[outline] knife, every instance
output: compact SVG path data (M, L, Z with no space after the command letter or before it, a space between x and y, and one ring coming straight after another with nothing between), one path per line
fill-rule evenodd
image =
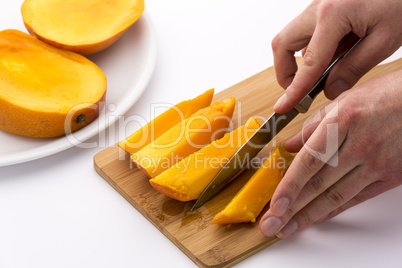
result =
M323 73L311 89L301 101L296 106L286 113L280 114L274 112L261 126L243 145L229 160L222 168L204 190L191 209L192 211L203 205L220 192L220 190L226 186L251 160L261 150L284 128L300 113L304 113L307 112L316 96L323 90L326 79L330 71L336 64L359 44L363 40L351 32L343 38L339 44L332 61L328 68Z

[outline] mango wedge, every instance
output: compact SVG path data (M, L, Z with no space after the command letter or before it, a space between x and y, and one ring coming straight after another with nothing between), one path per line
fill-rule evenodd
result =
M160 192L170 197L180 201L187 201L197 199L208 184L213 179L220 169L234 154L244 143L262 124L254 117L248 120L246 124L241 126L205 147L191 155L159 175L155 178L150 180L151 185Z
M200 110L187 119L182 121L178 124L163 134L157 139L138 152L131 155L132 161L148 176L153 178L165 171L189 155L199 150L213 141L222 137L225 133L231 121L235 106L235 98L231 97L221 101L217 101L205 108Z
M214 94L214 89L211 89L193 99L182 101L158 116L131 135L125 140L119 143L119 147L120 147L129 153L135 153L139 151L162 135L164 133L179 123L183 120L188 118L199 110L210 105Z
M271 199L275 190L282 178L286 170L293 158L293 155L288 152L282 147L277 147L263 164L250 179L241 189L224 209L215 216L212 222L214 224L223 224L249 222L255 223L254 222L265 206Z

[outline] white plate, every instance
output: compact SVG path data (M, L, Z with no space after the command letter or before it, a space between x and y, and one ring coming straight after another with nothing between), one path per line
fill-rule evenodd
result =
M143 93L150 79L153 72L156 60L156 41L155 34L148 16L145 12L136 23L114 44L104 51L88 57L98 65L104 72L107 78L108 86L107 84L106 104L97 120L80 130L69 135L63 137L52 139L39 139L23 137L11 134L0 130L0 166L10 165L24 162L44 157L64 150L79 144L84 147L83 142L96 135L112 124L131 107L139 98ZM0 5L0 30L9 29L16 29L27 32L22 22L20 12L20 8L23 1L3 1Z

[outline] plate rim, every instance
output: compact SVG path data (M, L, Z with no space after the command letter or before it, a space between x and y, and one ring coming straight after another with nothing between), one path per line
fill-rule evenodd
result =
M84 128L75 132L58 138L41 147L35 148L15 154L3 156L0 155L0 167L23 163L46 157L60 152L76 146L93 137L103 131L116 122L118 116L124 114L135 104L145 91L152 77L155 68L157 56L157 46L155 30L147 12L145 10L139 19L144 21L145 30L149 36L149 46L145 67L143 68L138 82L130 88L130 91L125 98L132 100L130 101L124 102L120 105L112 112L108 114L108 120L103 117L103 122L99 122L100 118L99 117L91 123L99 126L95 128ZM74 136L74 139L70 138ZM49 146L51 144L54 146Z

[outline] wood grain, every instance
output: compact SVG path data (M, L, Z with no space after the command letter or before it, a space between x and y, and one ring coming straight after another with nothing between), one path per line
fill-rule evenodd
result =
M217 196L208 203L193 213L189 212L194 202L180 202L169 198L153 189L144 174L130 163L129 155L116 146L112 146L96 154L94 158L94 166L96 171L146 218L200 267L228 267L242 260L279 240L278 238L269 238L262 235L258 226L259 217L256 224L210 225L215 214L219 212L229 201L254 172L251 168L247 170L227 187ZM282 88L277 84L274 71L271 67L215 95L214 99L219 100L231 96L236 97L237 103L235 112L233 117L234 127L244 124L249 117L256 115L262 119L266 118L271 114L274 103L283 92ZM263 150L259 156L266 154L277 143L282 142L298 132L301 128L305 119L315 111L329 102L321 93L314 102L310 110L307 114L300 115L295 119ZM402 69L402 58L396 61L376 67L361 79L361 83L379 75Z

